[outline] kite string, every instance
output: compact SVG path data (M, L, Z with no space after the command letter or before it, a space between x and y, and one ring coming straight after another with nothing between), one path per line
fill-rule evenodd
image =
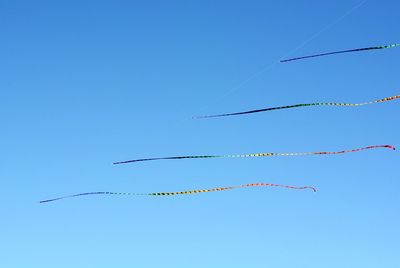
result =
M364 0L352 7L342 15L332 21L296 47L275 60L270 64L256 72L252 75L236 86L235 86L219 97L215 97L207 104L198 109L198 113L205 110L208 107L214 105L240 89L249 82L256 78L279 63L279 60L283 57L289 56L291 54L299 50L310 42L318 37L318 36L332 27L359 8L365 4L369 0ZM170 126L169 131L163 133L162 137L168 139L172 130L177 127L188 123L191 117L186 117L177 120L169 125ZM156 132L151 132L150 135L154 136Z
M320 35L335 25L348 16L356 10L365 4L369 0L364 0L354 6L347 11L341 16L331 22L310 37L297 46L296 47L275 60L270 64L251 75L246 79L226 92L226 93L219 97L214 99L211 104L203 106L199 111L204 111L206 107L208 107L219 102L229 96L238 91L245 85L265 72L271 69L279 63L279 59L286 57L301 49Z

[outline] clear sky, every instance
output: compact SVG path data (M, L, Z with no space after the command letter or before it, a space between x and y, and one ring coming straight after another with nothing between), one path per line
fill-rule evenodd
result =
M316 107L277 111L237 117L193 121L192 116L239 111L281 105L321 101L362 102L400 94L398 67L400 48L332 56L283 64L278 63L280 58L336 50L399 43L399 1L346 0L332 1L44 1L1 0L0 5L0 133L2 193L0 197L0 266L9 268L120 267L305 267L309 268L332 267L398 267L400 261L399 152L382 149L337 156L324 156L164 161L115 166L111 162L135 158L195 154L218 154L336 150L379 144L400 145L399 101L356 108ZM70 194L95 191L137 192L176 191L243 184L252 182L264 182L317 187L318 193L274 188L256 188L188 196L164 197L89 196L40 205L39 200Z

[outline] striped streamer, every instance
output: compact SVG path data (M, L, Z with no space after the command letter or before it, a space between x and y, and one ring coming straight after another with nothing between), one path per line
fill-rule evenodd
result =
M142 195L151 196L164 196L185 195L203 193L211 192L215 192L242 188L253 187L280 187L290 189L301 190L309 189L316 193L316 188L309 186L302 186L302 187L282 185L278 184L266 183L252 183L236 186L222 187L218 188L206 189L192 190L177 192L164 192L148 193L140 194L142 193L108 192L91 192L72 195L55 198L46 200L40 201L40 203L44 203L56 201L68 198L79 197L90 195L133 195L137 196L139 195L144 196Z
M390 45L378 46L371 47L354 49L338 51L324 53L312 55L305 56L292 58L279 61L282 63L293 61L310 58L325 56L337 54L347 53L354 52L366 51L371 50L376 50L392 48L400 46L400 44L394 44Z
M194 117L194 119L212 118L216 117L220 117L231 116L249 114L269 111L294 108L312 106L353 106L351 107L358 106L363 106L372 104L385 102L394 100L400 98L400 95L397 95L385 98L367 102L359 103L349 103L327 102L318 102L314 103L298 104L285 106L273 107L261 109L252 110L241 112L230 113L215 115L211 115Z
M130 160L112 163L115 164L124 164L138 162L158 160L176 160L185 159L208 158L233 158L256 157L260 157L283 156L293 156L316 155L328 155L341 154L355 152L372 149L381 148L385 148L395 150L395 147L391 145L373 145L373 146L339 151L332 151L310 152L301 152L279 153L268 152L264 153L243 154L223 155L208 155L186 156L163 157L153 158L149 158Z

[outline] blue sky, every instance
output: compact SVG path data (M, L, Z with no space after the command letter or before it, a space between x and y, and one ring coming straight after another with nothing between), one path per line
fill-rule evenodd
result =
M399 101L356 108L317 107L207 120L192 120L191 116L239 111L281 105L320 101L362 102L399 94L398 60L400 48L334 56L282 64L277 63L281 58L328 51L398 43L398 1L42 1L4 1L0 3L0 57L1 177L3 184L0 200L1 221L0 266L9 268L32 267L258 267L286 268L291 267L393 267L400 262L400 237L398 153L384 149L337 156L319 156L284 158L228 159L147 162L113 167L112 162L126 159L187 154L216 154L336 150L379 144L399 145ZM90 196L41 205L37 201L62 195L94 191L139 192L176 191L251 183L264 182L317 187L318 192L265 188L166 198L144 197Z

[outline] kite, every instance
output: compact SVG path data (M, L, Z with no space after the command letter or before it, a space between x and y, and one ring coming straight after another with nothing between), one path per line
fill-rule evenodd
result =
M142 195L153 196L164 196L185 195L221 191L237 189L241 188L254 187L280 187L290 189L301 190L309 189L316 193L316 188L309 186L302 186L302 187L282 185L278 184L266 183L251 183L237 186L232 186L207 189L192 190L177 192L167 192L145 193L131 193L121 192L123 193L117 192L91 192L72 195L55 198L41 201L38 203L44 203L56 201L64 199L89 195L133 195L137 196L139 195L144 196Z
M208 158L234 158L257 157L261 157L284 156L293 156L316 155L328 155L341 154L355 152L372 149L381 148L385 148L395 150L395 147L391 145L375 145L366 147L353 149L338 151L333 151L311 152L302 152L280 153L274 153L270 152L264 153L242 154L226 155L206 155L184 156L162 157L153 158L149 158L130 160L112 163L115 164L124 164L138 162L160 160L176 160L185 159Z
M309 103L299 104L284 106L266 108L262 109L252 110L242 112L228 113L226 114L212 115L193 117L196 119L210 118L219 117L231 116L249 114L270 111L275 110L286 109L302 107L311 106L361 106L390 101L395 100L400 98L400 95L396 95L394 96L393 96L377 100L367 102L359 103L348 103L326 102L321 102Z
M325 56L336 54L348 53L353 52L358 52L362 51L375 50L392 48L400 46L400 44L394 44L390 45L378 46L371 47L354 49L338 51L324 53L312 55L305 56L292 58L279 61L282 63L293 61L310 58L316 57Z

